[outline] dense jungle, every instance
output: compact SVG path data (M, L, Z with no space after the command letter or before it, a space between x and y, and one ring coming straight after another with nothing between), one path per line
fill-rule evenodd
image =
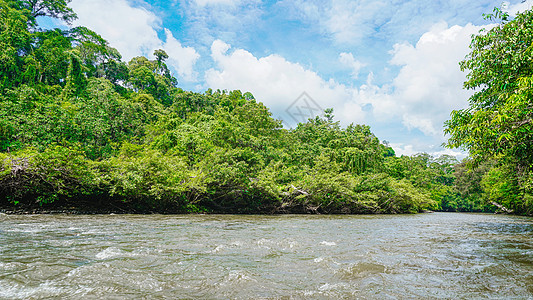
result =
M447 155L436 157L423 153L412 156L397 156L392 148L373 134L369 125L354 124L344 127L336 120L332 109L291 129L285 128L258 99L248 92L209 89L202 93L183 90L165 63L168 56L164 50L155 50L152 58L136 57L127 62L97 33L86 27L71 27L67 30L40 28L36 18L43 16L60 19L69 25L77 17L66 0L0 0L0 209L11 211L52 211L156 213L219 213L268 214L291 213L348 214L413 213L427 211L499 212L533 215L533 125L532 121L533 69L532 65L533 11L526 11L512 19L499 9L486 16L499 24L473 37L470 54L459 65L469 75L464 87L475 91L466 109L454 111L444 126L450 138L447 146L467 150L470 156L462 161Z

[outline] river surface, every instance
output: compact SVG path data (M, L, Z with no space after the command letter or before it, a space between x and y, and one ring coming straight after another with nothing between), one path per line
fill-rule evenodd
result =
M181 215L0 215L0 299L271 299L387 299L454 298L533 299L533 218L482 214L434 213L412 215L334 216L285 215L279 216Z

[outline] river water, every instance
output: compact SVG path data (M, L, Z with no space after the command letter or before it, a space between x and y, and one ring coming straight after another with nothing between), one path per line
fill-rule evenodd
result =
M412 215L332 216L289 215L273 216L193 215L0 215L0 299L180 299L344 299L495 298L533 299L533 219L525 217L479 214L435 213Z

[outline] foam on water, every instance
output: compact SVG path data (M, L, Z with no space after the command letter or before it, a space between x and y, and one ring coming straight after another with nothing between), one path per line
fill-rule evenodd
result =
M321 245L330 246L334 246L338 245L334 242L323 241L319 244Z
M132 257L137 255L134 253L124 251L119 249L115 247L109 247L94 255L98 259L106 259L120 257Z

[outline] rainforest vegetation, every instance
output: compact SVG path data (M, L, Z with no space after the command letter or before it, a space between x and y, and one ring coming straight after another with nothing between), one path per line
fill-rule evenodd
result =
M69 0L0 0L0 208L21 210L63 208L94 211L103 210L132 212L283 213L409 213L427 210L462 211L494 211L503 209L523 214L533 214L532 177L532 58L533 12L524 13L511 20L501 10L487 17L500 19L500 25L473 38L471 53L460 66L469 73L465 88L476 89L467 109L453 112L446 126L450 147L462 147L470 152L471 157L460 163L452 156L431 157L428 153L398 157L386 142L381 142L366 125L339 126L331 109L293 129L285 129L260 101L248 92L211 90L200 93L182 90L164 62L168 57L164 50L155 50L153 58L135 57L128 62L99 35L85 27L46 30L38 26L37 17L59 18L69 25L77 16L68 6Z

